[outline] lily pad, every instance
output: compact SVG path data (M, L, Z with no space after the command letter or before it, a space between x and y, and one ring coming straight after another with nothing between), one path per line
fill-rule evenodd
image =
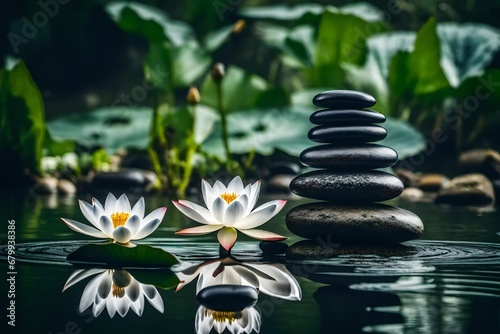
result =
M123 107L111 107L97 109L90 112L71 114L67 116L47 122L47 126L50 132L55 138L64 139L71 139L85 145L91 145L95 144L103 146L110 154L120 148L132 147L142 149L147 147L149 139L149 133L152 116L152 109L144 107L131 108Z
M171 254L161 249L145 245L138 245L135 247L126 247L116 244L91 244L82 246L67 256L67 261L74 264L96 266L104 266L116 268L168 268L180 262Z

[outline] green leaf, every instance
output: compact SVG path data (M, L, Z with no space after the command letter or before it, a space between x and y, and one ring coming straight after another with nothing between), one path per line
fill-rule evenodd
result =
M248 7L242 8L239 12L240 15L247 18L258 19L283 20L296 20L302 17L307 13L311 13L319 15L323 12L323 6L319 4L311 3L306 3L302 4L298 4L294 6L280 5L265 6L253 7Z
M114 2L109 4L105 7L107 12L119 27L125 31L141 35L153 43L160 43L166 40L170 42L173 46L179 46L188 44L197 44L194 34L190 26L183 22L172 20L161 9L142 4L133 2Z
M84 145L100 145L106 149L109 154L120 148L135 147L133 148L144 149L148 146L150 126L152 118L152 109L144 107L130 108L123 106L118 107L110 107L97 109L89 112L71 114L48 122L46 123L52 135L62 139L72 139Z
M269 84L262 78L256 75L248 73L236 66L230 66L226 69L226 73L222 81L223 101L224 108L228 112L247 109L255 107L256 102L261 94L269 88ZM218 110L217 94L216 85L211 77L208 75L201 89L201 103Z
M44 149L47 149L46 155L51 156L61 156L69 152L75 152L76 144L74 140L61 140L53 138L52 137L48 129L46 129L44 140Z
M207 52L197 46L186 45L186 46L179 47L172 50L173 62L173 66L172 70L173 74L173 83L175 87L186 87L191 85L206 72L211 63L211 59Z
M414 50L410 53L398 52L391 62L391 67L389 73L389 87L391 91L391 98L398 102L402 100L406 97L418 97L423 101L440 101L446 96L450 94L450 86L440 64L441 55L440 48L440 42L436 30L436 20L432 17L422 28L418 33L415 41Z
M498 29L486 25L478 24L467 24L446 23L437 25L437 32L439 37L441 49L441 65L449 82L452 87L457 88L468 78L481 76L491 63L494 57L500 50L500 33Z
M408 123L402 120L398 120L387 116L386 122L380 125L387 129L387 137L382 141L379 144L388 146L394 149L398 154L398 159L401 160L415 155L426 148L426 142L425 138L421 133Z
M233 26L229 25L221 28L219 30L213 31L207 34L204 45L207 51L212 52L213 52L223 45L228 39L231 35L233 30Z
M161 249L145 245L138 245L132 248L126 247L114 243L112 244L91 244L82 246L67 256L67 261L76 264L95 266L103 266L115 268L165 268L180 263L173 255Z
M329 7L324 13L319 28L314 57L314 67L309 73L310 81L317 86L342 86L345 76L341 67L342 63L361 65L365 62L367 49L365 41L371 35L384 31L386 27L383 23L377 22L368 22L357 16L350 14L344 14Z
M169 269L143 270L133 269L128 271L139 283L153 285L164 290L168 290L176 287L180 281L176 274Z
M40 165L45 133L44 107L41 94L24 63L20 61L10 70L0 69L0 157L2 161L9 161L8 166L2 166L2 175L7 178L11 177L23 177L26 168L37 175L40 171Z
M172 88L172 78L173 58L171 45L167 42L163 42L161 43L151 43L144 64L144 71L145 77L151 84L164 90L168 90Z
M374 109L387 115L391 114L389 103L389 97L388 78L390 63L395 54L400 51L411 51L417 34L410 32L389 32L371 36L367 41L368 50L367 59L364 65L360 67L352 64L343 64L343 68L346 74L346 82L349 88L369 93L376 97L377 103Z

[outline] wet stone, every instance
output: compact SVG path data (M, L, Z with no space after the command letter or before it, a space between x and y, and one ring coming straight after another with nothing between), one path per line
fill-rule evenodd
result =
M157 179L156 173L147 170L131 168L124 168L117 171L107 172L100 172L96 174L93 177L90 182L90 188L95 192L123 191L135 193L143 193L149 191L154 185Z
M292 181L290 186L291 190L299 196L323 200L347 203L361 203L382 201L391 199L400 195L404 188L403 184L398 178L391 174L382 171L356 172L313 171L299 176Z
M379 141L384 139L387 135L387 131L383 127L375 125L365 125L363 126L318 126L311 129L308 134L308 138L313 141L323 143L334 143L338 144L347 143L362 143Z
M453 178L450 182L441 188L436 198L436 202L460 205L475 205L488 204L495 201L495 195L493 186L490 180L481 174L467 174Z
M216 285L207 287L201 290L196 296L197 300L204 306L212 310L221 311L240 311L247 307L254 305L258 298L258 293L256 289L249 286L224 284L226 285Z
M286 218L287 227L293 233L304 238L315 239L321 238L330 242L344 242L389 243L396 243L416 239L423 233L424 226L420 218L412 212L399 208L381 204L372 204L360 206L346 205L338 205L331 203L311 203L301 205L289 211Z
M372 107L376 103L376 99L372 96L368 94L362 92L350 90L333 90L331 91L327 91L317 94L313 99L313 104L319 107L333 109L343 109L348 108L359 109Z
M332 170L367 170L371 169L389 167L393 165L397 162L398 158L397 152L388 147L375 144L368 144L353 146L339 146L333 145L321 145L308 148L301 153L299 159L301 163L307 166L319 168L326 168Z
M386 121L386 117L382 114L378 112L370 110L359 110L351 109L341 110L327 109L323 109L315 112L310 116L310 122L314 124L321 125L328 124L333 125L362 124L383 123Z

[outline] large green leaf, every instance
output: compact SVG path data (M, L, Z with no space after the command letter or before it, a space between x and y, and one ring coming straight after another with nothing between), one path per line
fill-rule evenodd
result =
M132 147L143 149L147 147L149 139L149 133L152 116L152 110L146 107L128 108L124 106L112 107L102 108L89 112L84 112L73 114L47 122L47 125L50 131L55 137L63 139L72 139L84 145L102 145L110 154L120 148Z
M0 157L2 161L10 161L1 165L2 174L6 179L24 176L25 168L34 173L39 173L45 132L44 113L44 107L42 97L23 61L19 61L11 70L0 69Z
M393 98L398 101L406 97L418 97L423 100L434 101L442 100L444 96L450 93L450 86L446 77L440 65L441 56L440 43L436 29L436 20L432 17L422 28L417 34L413 51L410 53L403 51L398 52L391 62L391 67L389 73L389 86Z
M174 48L167 42L161 43L151 43L144 65L145 76L150 82L163 89L168 90L177 87L187 87L191 85L206 72L211 63L211 59L207 52L198 47L187 45Z
M366 39L370 36L385 30L387 26L380 22L369 22L357 16L350 14L345 14L329 8L324 12L318 32L314 57L314 66L309 74L311 82L317 86L342 86L345 76L340 64L344 63L361 65L365 62L367 49L366 44Z
M83 265L96 266L103 266L115 268L168 268L180 262L171 254L161 249L145 245L138 245L131 248L112 243L113 244L91 244L82 246L68 255L66 260L72 263Z
M265 93L271 89L267 81L256 75L248 73L240 68L233 66L227 68L226 73L222 81L223 107L227 112L231 112L248 109L264 104L276 106L282 106L288 104L288 97L282 92L271 96ZM208 75L201 89L201 103L217 110L219 109L217 98L217 90L216 85L211 77ZM262 100L262 94L266 94L268 99Z
M157 43L163 42L167 40L175 46L179 46L189 44L197 44L194 34L190 26L185 23L170 19L162 10L147 5L134 2L114 2L106 5L106 10L114 21L125 31L141 35L149 40L150 42Z
M292 156L297 156L308 147L317 145L308 139L307 133L313 126L309 121L309 117L314 107L296 106L282 110L272 109L255 109L232 113L228 117L229 141L231 152L236 153L247 153L253 150L264 155L270 155L277 149L283 151ZM382 125L388 130L388 136L382 143L393 148L398 152L401 159L419 153L425 146L425 139L418 131L403 121L388 118L387 122ZM220 126L216 126L214 133L204 144L203 149L207 152L223 158L224 154L220 131Z
M449 82L452 87L457 88L468 78L481 76L491 63L494 57L500 50L500 33L498 29L486 25L478 24L467 24L445 23L438 25L437 30L441 47L441 65Z
M342 68L346 71L346 82L350 88L357 90L364 91L375 96L378 101L374 109L390 116L391 111L389 105L389 90L387 82L389 69L391 61L395 54L400 51L411 51L417 34L410 32L389 32L372 36L367 40L368 52L366 61L364 65L360 67L352 64L343 64Z

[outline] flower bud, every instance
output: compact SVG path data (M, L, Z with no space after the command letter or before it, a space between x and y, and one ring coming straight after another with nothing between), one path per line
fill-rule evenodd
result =
M195 86L191 86L186 97L186 101L191 104L198 104L201 100L200 94L198 90Z
M233 34L240 34L245 27L246 23L246 21L242 19L240 19L233 25L232 30Z
M211 75L212 75L213 80L216 82L220 82L225 75L225 68L223 63L219 62L215 64L214 64Z

